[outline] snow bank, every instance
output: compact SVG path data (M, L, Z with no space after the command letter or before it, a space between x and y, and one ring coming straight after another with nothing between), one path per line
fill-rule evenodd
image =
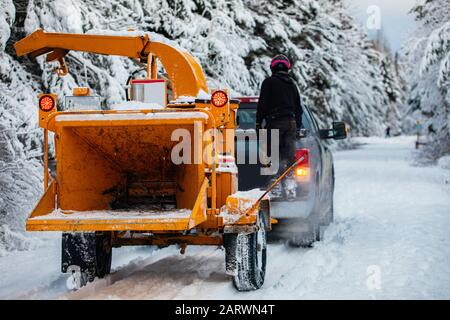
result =
M450 170L450 156L444 156L439 159L438 162L439 167L443 169Z

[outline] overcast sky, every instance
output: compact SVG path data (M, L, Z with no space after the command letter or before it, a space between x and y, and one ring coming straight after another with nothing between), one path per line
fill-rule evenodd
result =
M370 15L366 12L369 7L374 5L380 8L381 16L381 23L383 31L393 51L398 50L403 42L415 29L416 25L413 15L407 14L416 2L416 0L349 0L350 8L359 22L365 26Z

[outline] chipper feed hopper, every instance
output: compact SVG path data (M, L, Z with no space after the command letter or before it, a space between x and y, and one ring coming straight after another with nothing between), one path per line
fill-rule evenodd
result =
M46 54L47 60L59 62L56 72L63 77L69 72L63 58L72 50L99 54L129 57L144 65L147 73L146 79L131 79L131 101L118 110L99 110L89 104L92 100L88 88L75 88L73 94L85 106L80 110L62 108L56 95L49 93L39 95L39 124L44 130L45 192L28 219L26 226L28 231L62 231L62 272L78 274L79 285L83 285L97 277L104 277L110 272L112 247L147 245L165 246L178 245L183 253L187 245L203 245L224 246L226 271L231 275L238 290L255 290L263 285L266 260L266 232L270 230L269 201L256 195L236 193L237 171L234 160L234 138L235 118L238 102L229 99L227 90L212 90L210 95L197 98L200 92L209 92L202 69L191 55L167 44L152 41L147 34L128 36L50 33L38 30L15 44L17 56L29 55L35 57ZM49 170L48 136L54 137L56 169L52 175ZM157 74L158 61L168 74L165 80ZM168 103L168 87L171 92L170 100L178 103Z

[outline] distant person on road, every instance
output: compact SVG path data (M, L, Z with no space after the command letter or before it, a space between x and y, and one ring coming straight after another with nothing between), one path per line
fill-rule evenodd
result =
M386 138L390 138L391 136L391 128L389 125L386 129Z
M296 140L298 133L301 128L302 110L299 91L295 82L289 73L292 66L288 58L284 55L277 55L272 60L270 67L272 72L271 76L265 79L262 85L257 109L256 120L256 130L267 129L269 140L267 148L269 154L271 152L270 131L274 129L279 129L279 144L280 164L278 174L283 173L290 165L296 161Z
M417 137L416 144L416 149L419 149L421 143L420 138L422 133L423 127L420 121L418 119L416 122L416 133Z

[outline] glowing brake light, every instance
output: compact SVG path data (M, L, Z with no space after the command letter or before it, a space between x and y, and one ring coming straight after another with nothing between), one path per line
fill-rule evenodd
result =
M296 174L297 176L306 177L309 175L309 171L306 169L302 168L298 168L296 171Z
M211 97L211 101L214 106L220 108L224 107L228 102L228 96L226 92L221 90L214 92Z
M47 95L43 95L39 100L39 106L40 110L47 112L52 111L55 106L55 101L52 96Z
M296 159L298 160L303 158L303 160L298 164L296 169L295 170L295 174L297 178L297 181L302 182L309 182L310 178L310 169L309 150L307 149L300 149L296 150Z

